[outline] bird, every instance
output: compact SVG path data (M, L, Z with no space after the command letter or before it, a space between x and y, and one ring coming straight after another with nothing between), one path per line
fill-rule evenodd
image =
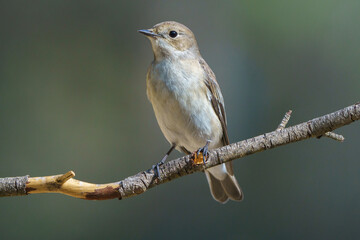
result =
M219 85L212 70L201 56L195 36L191 30L183 24L173 21L167 21L156 24L150 29L137 30L150 40L154 56L146 74L146 90L148 99L152 105L158 124L164 136L171 145L170 149L158 164L153 166L159 176L159 166L164 163L171 152L175 149L186 154L202 152L206 158L208 149L213 149L230 144L227 129L227 124L224 101ZM225 203L229 200L239 201L243 200L243 193L234 175L232 162L228 162L209 168L204 171L207 179L212 197L220 203Z

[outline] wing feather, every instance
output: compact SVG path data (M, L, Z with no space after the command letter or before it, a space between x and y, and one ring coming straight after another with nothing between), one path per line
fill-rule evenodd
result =
M227 130L227 123L224 102L223 97L219 86L216 80L216 76L215 75L204 59L200 58L199 62L202 67L204 71L206 76L205 79L205 84L210 92L211 93L209 99L216 114L217 115L222 126L223 133L222 140L223 145L229 145L229 140ZM226 163L225 164L228 172L232 177L234 174L232 164L232 162L228 162Z
M204 71L206 76L205 79L205 84L210 92L211 93L209 97L211 99L209 99L216 114L222 126L223 134L222 141L224 146L229 144L229 142L227 130L227 125L225 109L223 97L221 93L220 88L216 80L215 74L213 72L204 59L200 58L199 62L202 67Z

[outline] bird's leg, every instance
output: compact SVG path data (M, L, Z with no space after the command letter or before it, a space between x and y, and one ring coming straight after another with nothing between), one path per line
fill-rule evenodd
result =
M205 163L208 157L208 148L211 141L209 140L207 140L205 146L201 148L200 148L194 153L195 157L194 155L194 161L196 164L200 164L199 158L201 158L204 165L207 163ZM199 157L200 154L201 154L203 155Z
M155 172L155 176L159 178L160 178L160 174L159 167L160 165L164 164L167 158L174 149L175 149L176 145L174 144L173 144L166 154L162 159L162 160L155 165L152 166L152 170L153 168Z

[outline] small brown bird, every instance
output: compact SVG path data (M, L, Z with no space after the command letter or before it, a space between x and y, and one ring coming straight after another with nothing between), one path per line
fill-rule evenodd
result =
M162 160L156 167L165 162L166 158L175 148L180 151L189 154L199 149L206 156L207 150L220 147L229 144L224 101L220 89L213 72L200 54L195 36L189 28L177 22L169 21L157 24L153 28L138 31L147 36L151 43L154 55L154 59L148 70L146 79L147 87L147 96L152 105L159 125L165 137L171 145L170 149ZM205 170L206 175L213 198L223 204L229 199L237 201L242 200L243 196L241 189L234 175L231 161Z

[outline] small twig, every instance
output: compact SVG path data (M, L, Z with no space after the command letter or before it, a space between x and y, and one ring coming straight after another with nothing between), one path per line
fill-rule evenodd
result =
M326 132L323 136L330 138L337 141L343 142L345 139L342 135L331 132Z
M279 131L285 128L290 119L292 112L292 110L289 110L284 116L281 122L276 130Z
M56 182L61 185L63 184L70 179L74 177L75 177L75 173L72 171L68 171L68 172L64 174L59 176L58 178L57 176Z

